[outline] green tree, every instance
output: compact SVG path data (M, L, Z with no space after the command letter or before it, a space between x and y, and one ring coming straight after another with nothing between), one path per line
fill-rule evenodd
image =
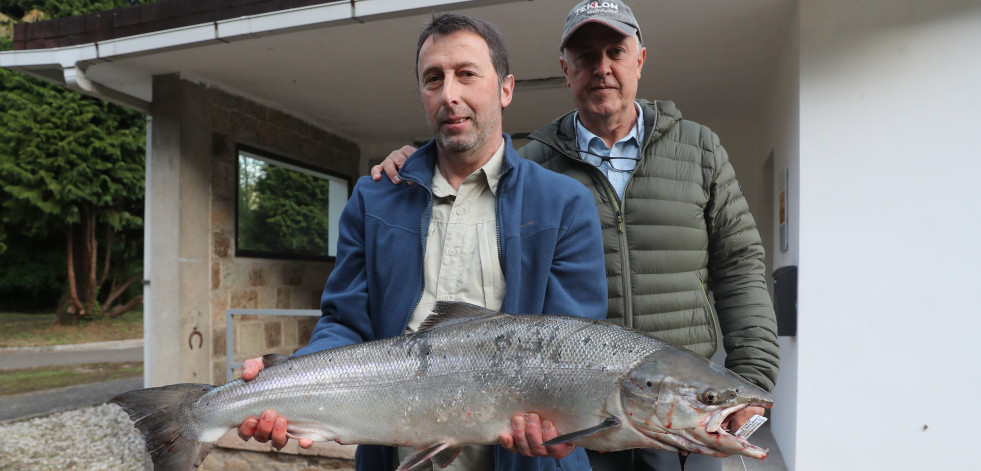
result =
M66 286L65 254L64 239L56 233L46 237L36 237L24 236L14 231L8 235L11 249L0 255L0 296L0 310L15 310L19 312L41 311L52 312L57 308Z
M34 9L44 13L45 18L58 18L70 16L74 16L126 7L153 2L153 0L0 0L0 12L14 18L22 18Z
M239 185L239 241L243 249L284 254L299 254L328 256L328 227L329 181L308 174L274 165L267 165L257 160L240 156Z
M8 252L18 249L11 245L13 240L61 238L64 242L51 248L62 251L65 291L59 311L59 322L70 323L82 317L99 314L111 317L130 309L142 301L141 294L124 300L128 288L141 278L142 215L144 184L145 118L140 114L12 71L0 70L0 209L0 244L6 244ZM35 9L46 11L49 17L74 15L142 3L123 0L110 1L0 0L0 12L17 19ZM24 270L22 266L10 265L4 260L4 271ZM11 41L5 37L0 42L0 49L10 49ZM20 244L20 249L38 249ZM23 252L13 257L23 259Z

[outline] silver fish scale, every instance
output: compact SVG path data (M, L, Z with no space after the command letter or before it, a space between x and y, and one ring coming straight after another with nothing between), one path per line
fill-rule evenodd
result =
M643 359L660 349L663 343L635 332L581 318L531 315L498 315L433 328L416 334L343 347L294 358L264 370L251 382L236 381L215 389L199 399L192 414L201 427L227 429L237 426L245 418L271 408L289 419L291 432L315 430L325 438L343 442L425 446L441 442L453 444L494 443L516 412L537 412L554 421L559 430L577 430L593 426L607 416L602 409L610 393L618 387L618 379Z

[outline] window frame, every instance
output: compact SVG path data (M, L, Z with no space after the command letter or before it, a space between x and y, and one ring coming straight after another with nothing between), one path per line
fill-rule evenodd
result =
M239 258L252 258L334 262L336 259L336 238L334 242L334 247L329 247L332 242L328 241L328 253L333 250L335 255L323 255L302 254L240 248L239 198L241 189L240 180L241 165L240 160L244 153L251 154L246 156L266 163L293 171L309 174L333 183L332 179L339 180L346 184L346 188L344 204L338 208L336 217L330 212L331 204L327 208L330 221L328 227L335 227L339 224L340 214L353 192L353 180L350 176L283 156L278 154L244 144L237 143L235 147L234 200L234 257Z

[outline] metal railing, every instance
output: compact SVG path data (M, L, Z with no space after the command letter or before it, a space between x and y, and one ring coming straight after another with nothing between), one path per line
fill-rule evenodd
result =
M225 319L226 323L226 381L232 381L235 377L235 369L240 368L243 364L234 361L235 337L233 321L233 316L239 315L294 316L321 317L321 311L313 309L304 310L300 309L226 309Z

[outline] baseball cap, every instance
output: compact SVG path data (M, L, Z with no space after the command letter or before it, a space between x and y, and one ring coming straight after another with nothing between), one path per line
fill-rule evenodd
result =
M641 39L641 33L637 21L629 7L620 1L616 0L599 1L587 0L579 3L571 10L566 20L559 50L564 48L566 43L575 31L586 23L595 22L609 27L627 36L637 35Z

